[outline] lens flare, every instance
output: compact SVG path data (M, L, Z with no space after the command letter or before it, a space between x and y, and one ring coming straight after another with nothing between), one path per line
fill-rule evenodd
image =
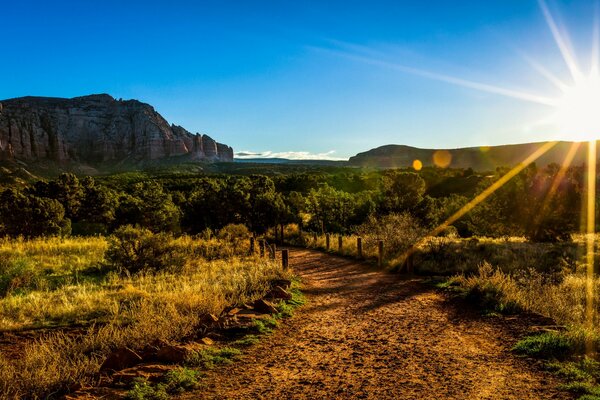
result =
M600 76L596 75L591 75L573 86L566 88L556 107L557 111L556 120L562 133L571 138L578 141L585 141L594 140L600 138Z

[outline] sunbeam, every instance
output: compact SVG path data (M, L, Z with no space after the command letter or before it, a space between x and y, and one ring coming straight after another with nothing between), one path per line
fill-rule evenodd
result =
M582 142L573 142L570 147L565 158L562 163L559 170L554 178L551 186L546 194L543 202L539 209L539 213L535 219L535 225L539 224L551 205L551 201L559 187L565 176L568 169L571 165L574 158Z
M593 32L591 58L591 67L590 71L591 75L599 75L600 73L599 62L600 64L600 2L595 3L594 15Z
M402 72L452 84L481 91L539 104L549 106L558 106L557 100L539 95L529 93L521 91L509 89L498 86L476 82L443 74L390 62L374 58L367 57L338 50L319 48L317 49L324 51L356 61L358 61L372 65L393 69Z
M578 67L574 56L571 50L565 33L561 33L545 1L543 0L537 0L550 30L567 66L568 67L575 82L579 82L582 76L581 72Z
M448 218L441 224L432 230L406 252L400 259L404 260L412 254L422 245L426 242L428 237L437 236L452 224L469 212L524 169L556 145L558 141L553 141L545 143L530 155L482 192Z
M561 91L565 91L568 87L568 85L562 81L546 68L538 62L533 59L526 54L522 53L521 55L530 66L535 70L543 77L545 78L554 85Z
M593 328L594 300L594 266L595 244L595 212L596 190L596 164L597 160L596 149L596 140L591 140L588 144L588 160L587 183L587 213L586 236L586 262L587 266L586 283L586 324L589 329ZM589 355L593 350L593 344L589 339L586 345L586 350Z

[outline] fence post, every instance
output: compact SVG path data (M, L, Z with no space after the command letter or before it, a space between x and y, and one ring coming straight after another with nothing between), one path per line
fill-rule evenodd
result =
M281 224L281 234L280 236L282 246L284 243L284 224Z
M287 249L283 249L282 252L282 265L283 269L287 269L288 268L289 258L288 250Z
M343 238L340 234L338 237L338 252L342 253L341 252L343 247Z
M330 235L328 232L326 235L326 250L329 251L330 247Z
M358 258L362 258L362 239L361 237L357 237L357 252Z
M410 253L407 258L407 271L410 275L411 274L415 271L414 270L413 253Z
M378 266L381 267L383 266L384 246L384 244L383 240L379 240L378 243Z
M259 247L260 257L264 257L265 253L265 243L264 239L260 239L259 242Z
M250 253L252 256L255 252L255 239L253 235L251 238L250 236Z
M275 260L276 256L276 244L272 244L270 250L270 258L274 260Z

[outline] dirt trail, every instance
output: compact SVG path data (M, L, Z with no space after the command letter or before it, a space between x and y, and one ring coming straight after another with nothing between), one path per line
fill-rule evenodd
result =
M290 264L302 278L308 303L273 333L271 337L252 347L234 364L209 372L202 390L180 397L184 399L494 399L562 399L571 397L555 388L559 384L554 377L542 371L530 361L519 358L510 353L510 348L527 328L528 322L520 318L485 318L419 281L373 270L361 263L309 250L291 249Z

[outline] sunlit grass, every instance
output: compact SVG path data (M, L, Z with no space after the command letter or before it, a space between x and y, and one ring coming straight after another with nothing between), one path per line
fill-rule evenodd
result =
M162 272L121 277L112 271L95 279L82 282L70 279L52 287L41 285L26 286L22 290L9 292L0 299L0 330L59 325L88 324L87 333L72 335L68 331L45 334L38 340L22 344L19 358L10 360L0 356L0 393L7 398L17 398L25 396L42 398L54 391L75 383L91 383L105 356L117 347L126 346L137 349L157 339L176 340L194 333L204 315L211 313L218 316L226 306L251 302L265 295L272 280L289 276L278 263L264 258L240 256L248 250L239 244L213 239L183 237L174 240L186 259L184 267L176 272ZM13 242L18 256L28 261L37 268L51 268L60 271L84 270L102 263L106 242L103 238L76 239L42 239L30 242L4 240L2 250L14 261L8 250ZM77 260L71 265L68 260Z

